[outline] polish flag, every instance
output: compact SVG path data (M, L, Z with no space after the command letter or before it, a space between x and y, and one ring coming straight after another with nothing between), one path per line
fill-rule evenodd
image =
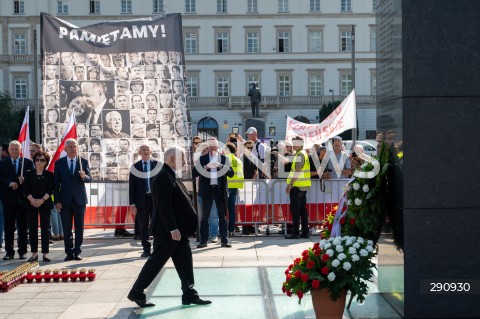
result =
M29 106L27 106L27 108L21 130L17 140L21 143L22 150L21 151L20 156L26 158L31 159L30 152L30 144L29 123Z
M63 137L59 146L50 162L50 163L47 170L51 172L54 172L55 164L56 160L57 160L65 156L66 156L66 152L64 151L65 143L67 139L72 138L77 139L76 125L75 114L74 112L71 112L66 129L65 130Z

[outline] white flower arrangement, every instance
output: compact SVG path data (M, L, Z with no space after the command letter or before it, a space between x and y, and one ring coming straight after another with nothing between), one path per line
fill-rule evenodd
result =
M344 236L344 237L329 238L313 245L313 247L303 251L302 256L295 259L293 263L285 270L286 278L282 288L284 293L290 296L296 296L301 300L305 293L313 289L328 289L330 293L330 297L335 300L347 290L351 292L352 296L356 296L358 302L363 302L368 291L368 286L364 282L372 279L374 264L371 259L376 256L376 252L373 246L373 242L369 242L359 237ZM336 249L323 249L327 245Z

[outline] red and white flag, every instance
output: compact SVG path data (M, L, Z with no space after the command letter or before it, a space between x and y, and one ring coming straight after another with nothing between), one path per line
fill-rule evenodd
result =
M66 156L66 152L64 151L65 143L67 139L72 138L77 139L76 125L75 114L76 113L72 112L69 118L67 126L63 135L63 137L60 144L51 160L47 170L51 172L54 172L55 164L56 160L65 156Z
M27 106L27 108L22 126L17 140L21 143L22 150L21 151L20 156L26 158L31 159L30 152L30 144L29 123L29 106Z

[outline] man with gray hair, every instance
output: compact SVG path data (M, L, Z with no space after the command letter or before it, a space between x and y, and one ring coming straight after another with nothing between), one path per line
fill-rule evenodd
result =
M108 100L106 96L106 88L104 83L100 82L81 82L81 89L85 104L89 110L89 115L86 123L97 124L101 124L101 111L104 109L114 109L114 107Z
M78 260L82 260L81 253L81 246L83 242L84 224L84 218L86 207L88 200L86 192L85 183L89 183L92 179L87 160L78 156L78 151L77 140L70 138L65 141L65 150L67 155L59 159L55 162L54 175L54 197L56 209L61 214L64 233L64 243L66 256L64 261ZM75 226L75 241L73 240L72 227L72 219L74 220Z
M131 136L130 135L124 132L122 132L122 125L123 127L122 117L121 113L117 111L110 111L112 112L108 112L105 116L105 120L107 128L108 129L104 130L103 137L110 138L128 138Z
M197 215L186 188L180 180L176 178L175 172L181 170L185 163L185 152L183 148L176 146L171 146L164 153L164 164L157 176L153 180L151 185L153 205L153 211L150 230L154 237L153 251L141 271L127 297L141 307L150 307L155 305L147 301L144 291L153 281L170 257L171 257L181 281L182 292L182 305L196 304L200 305L211 304L209 300L201 299L194 288L193 258L188 237L194 234L197 227Z
M20 157L21 147L21 142L14 140L9 143L8 150L9 155L0 162L0 181L3 197L4 220L5 240L5 246L6 254L2 260L9 260L14 259L14 234L16 228L18 236L17 240L19 259L23 260L26 259L27 247L27 216L23 201L22 190L22 186L24 179L25 173L30 170L34 169L33 162L27 158Z

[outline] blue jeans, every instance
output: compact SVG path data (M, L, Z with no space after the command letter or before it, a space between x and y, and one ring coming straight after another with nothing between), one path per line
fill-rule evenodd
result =
M209 237L216 238L219 234L219 220L217 207L215 202L213 202L211 211L210 212L209 221L208 219L209 225Z
M63 237L63 228L61 218L61 216L56 209L57 208L53 208L51 211L50 219L52 227L52 232L54 236L62 235Z
M0 247L4 246L3 245L3 241L4 227L4 213L2 200L0 198Z
M228 204L227 202L228 208L229 217L228 230L230 232L234 232L235 224L235 206L237 197L238 189L236 188L229 188L228 191Z

